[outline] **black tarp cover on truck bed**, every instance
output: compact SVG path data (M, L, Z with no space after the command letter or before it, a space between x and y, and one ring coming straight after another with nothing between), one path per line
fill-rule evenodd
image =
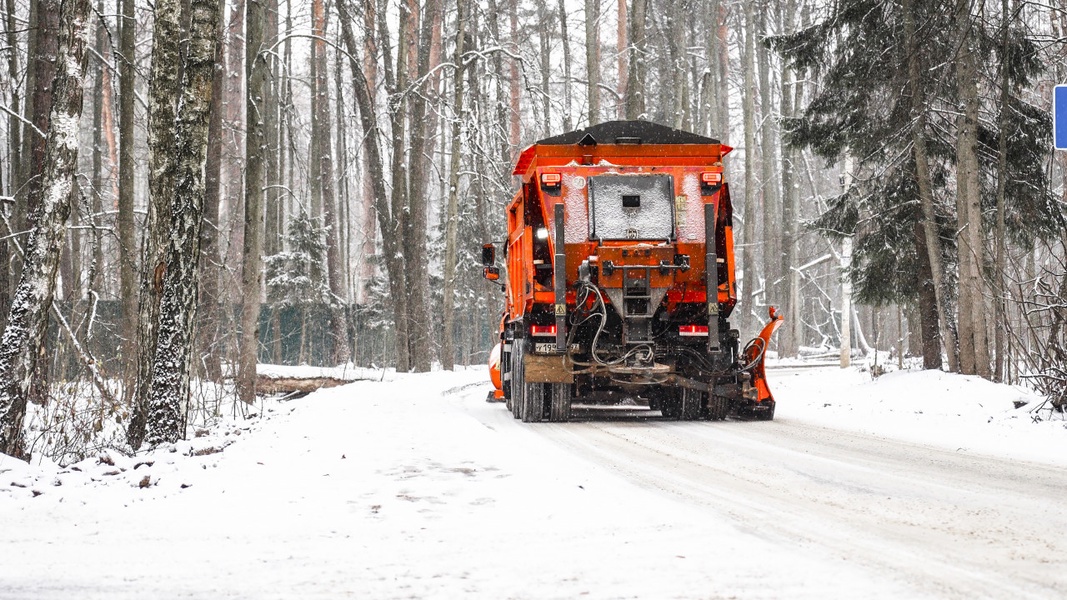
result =
M578 144L583 145L629 143L654 144L721 144L718 140L647 121L637 120L633 121L611 121L536 141L535 145L569 145Z

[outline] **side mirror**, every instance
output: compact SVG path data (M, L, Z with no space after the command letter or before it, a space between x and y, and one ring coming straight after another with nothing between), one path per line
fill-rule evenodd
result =
M485 266L483 269L483 277L490 281L495 281L499 280L500 276L500 269L496 267L490 266Z
M495 246L491 243L487 243L482 246L482 264L486 267L492 267L495 263Z

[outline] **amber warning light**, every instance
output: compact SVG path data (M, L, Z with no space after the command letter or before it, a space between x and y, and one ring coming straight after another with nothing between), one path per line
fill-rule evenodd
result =
M542 173L541 176L541 182L543 186L548 187L552 187L559 186L561 182L561 173Z
M701 180L704 185L716 185L722 182L722 173L718 172L704 172L701 176Z

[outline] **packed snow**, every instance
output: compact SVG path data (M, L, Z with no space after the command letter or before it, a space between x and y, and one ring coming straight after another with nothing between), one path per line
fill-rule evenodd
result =
M1067 576L1056 562L1063 555L1067 480L1067 422L1023 389L937 372L896 372L873 378L867 369L782 364L768 375L779 402L775 422L685 423L651 420L524 424L485 397L490 388L484 369L400 375L390 372L288 401L264 400L248 416L190 432L190 440L130 457L112 451L63 467L36 458L31 465L0 454L0 538L10 555L0 563L0 598L759 598L1061 597L1067 593Z

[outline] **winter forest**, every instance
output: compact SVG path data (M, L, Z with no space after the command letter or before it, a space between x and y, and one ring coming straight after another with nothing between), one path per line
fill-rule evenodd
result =
M103 446L134 450L183 438L189 423L212 418L229 397L254 402L257 364L347 365L417 371L484 363L496 337L504 296L480 273L480 246L504 236L504 208L518 185L510 172L521 149L542 138L612 120L642 119L709 136L735 148L725 163L735 203L742 337L750 337L772 304L786 316L774 349L781 356L885 353L895 362L1029 385L1061 407L1067 400L1067 152L1052 150L1052 88L1067 81L1067 0L308 0L4 0L0 116L0 326L0 451L16 457L40 452L57 461L77 460Z

